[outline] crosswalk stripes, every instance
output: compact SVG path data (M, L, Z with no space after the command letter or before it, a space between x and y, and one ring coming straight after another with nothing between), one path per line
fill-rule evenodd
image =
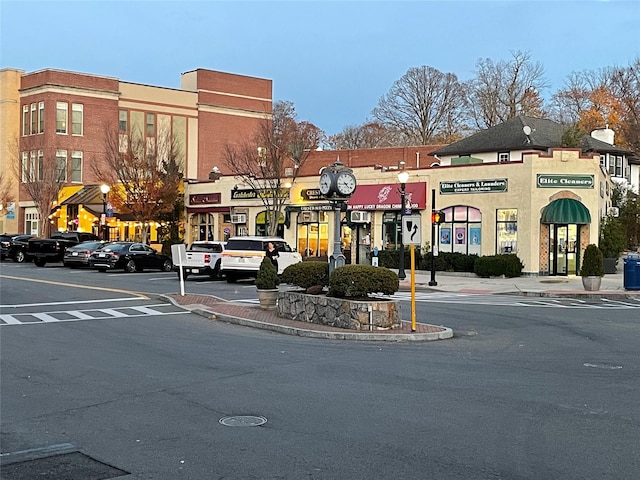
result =
M173 305L169 304L158 304L149 306L127 306L112 308L77 310L65 310L42 312L16 313L8 314L0 314L0 326L34 324L45 324L69 322L85 320L96 320L159 315L171 315L184 313L181 309L173 310Z

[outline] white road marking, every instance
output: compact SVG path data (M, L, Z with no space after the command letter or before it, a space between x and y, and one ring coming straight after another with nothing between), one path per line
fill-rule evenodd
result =
M142 313L153 315L155 314L159 314L160 312L144 306L136 306L128 308L138 311Z
M3 304L3 308L18 308L27 307L44 306L48 306L76 304L99 303L114 302L127 301L140 300L140 297L127 297L125 298L116 298L97 300L76 301L54 302L41 303L21 304L15 304L11 305Z
M47 313L39 312L35 312L30 314L43 322L54 322L58 321L58 319L52 316Z
M101 312L105 313L114 317L124 317L128 316L127 314L114 309L102 309Z
M81 311L67 311L66 313L75 317L82 320L90 319L95 318Z
M11 315L0 315L0 320L1 320L6 324L20 324L21 322Z

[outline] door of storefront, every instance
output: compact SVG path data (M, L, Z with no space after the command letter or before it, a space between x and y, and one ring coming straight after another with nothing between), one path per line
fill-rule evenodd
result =
M563 276L576 274L578 267L577 251L578 247L579 229L579 225L573 224L555 224L550 226L550 269L551 275L559 275Z

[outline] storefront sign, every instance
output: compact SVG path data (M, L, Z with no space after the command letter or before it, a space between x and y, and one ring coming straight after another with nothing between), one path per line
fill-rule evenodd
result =
M335 209L335 207L331 204L313 204L309 205L301 205L300 208L301 211L331 211Z
M473 193L506 192L508 189L508 179L504 178L499 179L492 179L470 180L451 182L440 182L440 194L460 194Z
M262 189L258 190L252 189L235 189L231 191L231 200L248 200L260 198L272 198L274 192L270 189ZM280 189L279 198L289 198L289 189Z
M207 194L191 194L189 197L189 205L210 204L221 204L221 193L209 193Z
M326 200L326 198L321 194L319 189L302 189L301 191L301 195L303 199L307 201L322 200Z
M358 185L355 192L348 201L347 206L347 210L399 210L401 207L401 199L400 184L377 184L373 185ZM408 183L405 186L405 201L407 205L410 205L410 209L419 210L426 208L426 183L422 182Z
M594 176L590 175L565 175L543 174L537 174L537 188L594 188Z

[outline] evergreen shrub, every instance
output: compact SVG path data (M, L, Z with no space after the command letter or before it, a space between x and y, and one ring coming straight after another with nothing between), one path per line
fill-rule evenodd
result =
M583 257L581 268L581 276L585 277L588 276L604 276L604 259L602 252L596 244L589 244L586 248Z
M379 293L387 295L391 295L398 291L399 287L399 279L396 273L386 268L369 266L370 265L347 265L336 269L330 274L328 296L343 298L365 298L369 295L375 293Z
M517 277L521 276L522 270L524 266L518 256L514 254L482 256L476 258L474 265L474 272L480 277L486 278L503 275L509 278Z
M326 262L320 262L313 261L309 262L300 262L287 266L281 275L281 283L291 284L304 289L317 285L324 286L329 286L329 264Z
M277 272L276 268L268 257L265 256L262 261L256 277L255 284L258 289L263 290L276 289L280 282Z

